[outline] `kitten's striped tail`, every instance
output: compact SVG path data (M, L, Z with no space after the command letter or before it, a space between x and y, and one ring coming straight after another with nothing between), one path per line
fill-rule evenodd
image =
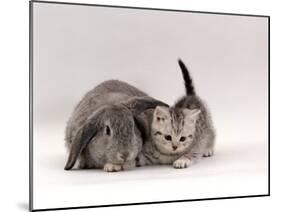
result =
M195 91L192 81L191 77L187 68L184 63L183 63L181 59L178 59L178 63L181 69L183 78L184 80L186 92L186 95L195 95Z

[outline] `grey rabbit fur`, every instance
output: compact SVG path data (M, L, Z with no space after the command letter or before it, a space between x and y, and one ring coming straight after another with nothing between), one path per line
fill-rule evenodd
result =
M132 86L124 82L116 80L109 80L100 84L86 94L75 108L70 118L67 123L65 134L66 146L69 151L68 159L64 170L72 169L79 157L79 168L83 169L96 168L102 168L106 171L119 171L131 168L135 166L135 159L141 150L143 141L141 127L136 116L150 108L154 108L158 105L167 106L167 104L149 97L147 94Z

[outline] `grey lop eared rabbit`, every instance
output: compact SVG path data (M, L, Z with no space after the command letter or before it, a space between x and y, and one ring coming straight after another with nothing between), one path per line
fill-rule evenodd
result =
M79 158L79 168L83 169L92 168L102 168L106 171L118 171L131 168L135 166L135 159L141 150L143 141L141 127L137 121L136 116L149 108L154 108L158 105L167 105L148 96L143 92L128 84L117 80L109 80L100 84L86 94L75 108L67 124L65 138L66 142L66 146L69 150L69 156L64 170L69 170L74 166L77 159Z
M186 67L183 62L179 60L179 66L180 66L185 84L186 94L170 108L161 106L157 106L153 112L148 115L146 125L152 127L148 128L150 137L144 144L141 154L137 157L137 165L164 164L173 164L174 168L185 168L192 164L195 161L203 156L212 156L214 152L215 133L214 130L211 117L204 102L196 95L192 80Z

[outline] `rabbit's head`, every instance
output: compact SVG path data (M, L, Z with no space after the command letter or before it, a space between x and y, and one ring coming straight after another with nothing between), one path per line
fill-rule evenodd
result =
M135 117L147 109L154 108L158 105L163 105L167 106L166 104L149 97L135 97L121 103L103 106L91 114L83 126L78 131L71 143L70 151L67 163L66 162L65 170L71 169L74 165L79 155L82 151L88 145L91 140L100 139L104 139L104 143L106 146L106 156L107 162L118 164L122 164L126 162L134 160L141 149L142 144L138 134L136 134L136 128Z

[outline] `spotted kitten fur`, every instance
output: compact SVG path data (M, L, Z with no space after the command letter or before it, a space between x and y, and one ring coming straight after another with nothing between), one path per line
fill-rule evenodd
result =
M143 124L145 129L148 134L141 153L137 159L137 163L139 166L155 164L173 164L173 168L185 168L191 165L193 162L202 157L212 156L214 153L215 134L210 114L202 100L196 95L189 72L183 62L179 60L179 65L181 69L185 84L186 91L186 95L176 102L174 106L169 108L167 107L159 106L153 111L148 112L145 114L147 122ZM145 120L143 116L141 120Z

